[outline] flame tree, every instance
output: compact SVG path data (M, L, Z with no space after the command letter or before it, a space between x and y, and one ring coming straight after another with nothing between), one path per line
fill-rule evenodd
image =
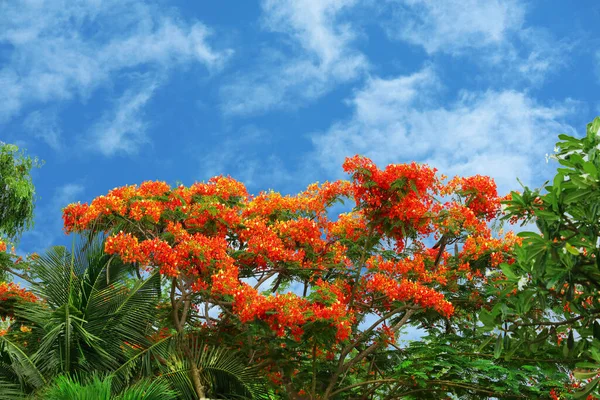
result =
M445 178L425 164L393 164L381 169L366 157L356 156L346 160L343 167L352 179L311 185L296 195L285 195L272 191L250 196L243 184L229 177L218 177L186 187L151 181L136 185L116 188L86 204L68 204L63 213L66 233L107 233L105 252L148 272L158 271L169 289L170 328L180 333L193 331L214 342L241 350L274 383L273 391L283 398L394 398L415 396L436 398L449 392L477 398L513 393L517 397L537 389L534 384L542 373L537 363L521 373L489 357L489 338L479 335L475 319L482 308L490 308L495 295L481 290L495 280L486 276L502 263L513 263L512 247L519 240L512 234L493 236L488 224L498 216L500 200L493 180L482 176ZM432 356L428 349L414 345L401 347L402 330L411 326L425 329L438 354ZM350 202L353 210L335 216L333 210L336 202ZM191 377L200 398L204 389L192 370ZM462 342L460 354L451 356L453 343ZM450 357L450 368L440 367L440 360ZM447 336L434 344L439 332Z

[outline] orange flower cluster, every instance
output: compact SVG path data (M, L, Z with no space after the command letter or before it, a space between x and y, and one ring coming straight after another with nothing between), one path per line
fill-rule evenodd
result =
M173 245L161 239L154 238L141 241L130 233L125 233L121 231L115 235L109 236L106 241L105 250L107 254L117 254L125 262L132 263L136 262L145 267L158 266L161 274L173 277L182 272L193 275L206 275L209 265L218 268L233 261L227 253L227 243L222 237L209 237L198 233L193 235L186 233L184 237L173 235L178 238ZM180 225L171 225L175 231Z
M420 240L432 234L458 239L470 234L460 256L465 263L491 249L501 249L503 255L513 243L492 239L486 224L499 209L495 185L486 177L456 178L446 185L436 175L436 170L425 165L412 164L390 165L380 171L369 158L356 156L345 161L344 170L352 174L352 180L313 184L297 195L284 195L272 191L250 196L243 184L229 177L215 177L207 182L172 188L164 182L145 182L140 185L116 188L86 204L71 204L64 209L63 215L66 232L93 230L109 232L105 250L126 262L137 263L171 277L182 277L191 288L219 304L231 302L231 311L243 322L262 320L279 336L289 334L299 340L307 324L318 321L326 322L335 328L337 341L346 340L352 332L359 312L378 312L405 302L435 310L445 316L452 315L453 307L440 292L452 275L449 271L449 252L426 248ZM307 284L309 289L306 295L291 293L265 295L244 280L264 273ZM357 248L378 240L395 241L395 257L376 256L381 247L364 249L369 257L357 257ZM329 210L338 198L352 198L357 205L353 211L332 219ZM435 196L451 196L455 199L444 204ZM404 252L410 234L411 250ZM365 304L371 304L369 310L363 310ZM363 240L372 235L371 241Z
M262 269L266 268L268 263L289 262L301 262L305 252L301 249L296 250L293 246L286 246L283 239L277 233L264 219L256 218L246 221L246 229L239 232L240 239L244 240L247 244L247 249L248 255L251 259L251 263L255 264L257 268Z
M398 280L376 272L365 277L367 294L374 296L378 293L384 294L389 302L386 308L391 310L393 302L411 302L420 306L433 309L446 316L452 315L454 311L453 305L445 299L444 295L433 289L416 282L405 279Z
M434 261L438 251L434 250L415 254L412 258L408 257L398 261L394 260L385 260L380 256L374 256L367 260L366 266L370 271L381 273L395 279L407 278L426 283L437 282L441 284L446 284L446 266L442 264L435 266Z
M221 202L237 198L247 198L247 192L244 185L228 177L214 177L206 183L197 183L188 188L182 186L172 190L166 182L152 181L144 182L139 187L135 185L112 189L106 196L100 196L94 199L90 205L77 203L68 205L63 211L64 228L67 233L85 230L90 228L92 224L104 220L108 217L117 215L123 218L139 221L146 216L148 220L158 223L165 212L178 210L185 214L194 226L194 219L201 218L205 212L216 214L219 208L223 208ZM205 201L199 203L194 201L194 197L200 197ZM213 210L211 206L218 209Z
M32 293L12 282L0 282L0 302L5 301L11 299L19 299L23 301L30 302L35 302L39 299Z
M4 320L7 317L12 317L12 307L14 302L37 302L38 298L32 293L12 282L0 282L0 319Z
M329 233L329 239L348 239L355 242L366 235L367 231L366 219L361 211L340 214L337 221L333 222L330 226Z
M468 236L465 240L463 247L459 255L459 259L466 263L470 261L477 260L485 255L490 255L490 267L497 267L504 262L512 264L514 260L512 251L514 247L521 244L523 238L517 237L513 232L509 232L502 238L494 238L489 235Z
M492 179L486 176L477 175L470 177L456 177L447 184L442 192L445 194L459 194L468 208L478 217L482 217L489 221L496 217L501 200L498 196L496 184Z
M222 270L212 276L212 291L218 294L229 295L233 297L233 310L240 318L241 322L249 322L256 319L265 321L278 336L283 337L288 332L298 341L304 332L303 327L306 323L314 321L329 321L336 330L336 339L342 341L349 337L355 317L348 307L349 296L346 295L348 288L344 291L339 287L321 280L317 281L314 288L315 292L320 294L318 301L312 301L292 293L270 296L262 295L255 289L244 283L240 284L238 280L238 269L234 267Z
M0 252L6 252L7 248L7 246L5 242L0 239Z
M436 224L437 229L436 236L443 235L458 236L465 231L469 233L478 235L489 230L485 220L480 219L471 208L456 202L452 201L444 204L443 212L440 212L440 217Z
M358 156L347 158L343 165L344 171L351 174L353 179L352 189L356 202L368 218L375 221L384 219L401 222L402 226L392 228L390 234L401 241L404 234L404 227L411 227L421 234L428 234L432 232L432 228L430 224L430 215L434 210L434 200L433 195L438 194L442 184L436 176L436 170L427 166L414 163L410 164L391 164L381 171L369 158Z

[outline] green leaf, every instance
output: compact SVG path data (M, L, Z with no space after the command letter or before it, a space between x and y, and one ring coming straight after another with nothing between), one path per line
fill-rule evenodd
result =
M598 135L598 132L600 128L600 117L596 117L593 121L588 124L586 128L586 133L588 137L594 137Z
M597 370L590 371L580 370L575 370L574 369L573 374L577 379L582 380L586 380L595 377L600 372Z
M571 254L578 256L580 254L578 250L568 243L565 243L565 249Z
M559 134L558 136L561 140L570 142L577 141L575 142L580 141L577 138L564 134Z
M503 335L501 334L500 333L496 341L494 352L494 356L496 359L499 358L502 352L503 344Z
M493 315L491 313L484 309L482 309L479 314L479 318L482 323L487 327L492 328L495 326L495 319Z
M581 363L577 363L576 366L577 368L586 369L594 369L600 372L600 365L596 363L586 362L579 362Z
M567 342L567 346L569 350L573 350L574 346L575 346L574 335L573 330L571 330L568 336Z
M585 386L585 388L579 392L575 393L573 396L574 399L581 399L585 398L595 389L598 384L600 378L596 378Z
M592 192L589 190L572 190L565 194L564 198L563 200L565 204L569 204L578 202L580 199L584 198L588 198Z
M500 266L501 269L506 277L510 280L517 280L519 279L517 275L513 272L512 268L509 264L503 263Z
M477 352L480 352L492 342L493 338L493 336L491 336L487 339L478 347Z
M540 233L525 231L517 233L519 234L516 235L523 238L526 238L536 240L543 240L539 234Z
M597 175L597 170L595 166L592 162L591 162L588 161L583 163L583 170L588 174L595 178Z

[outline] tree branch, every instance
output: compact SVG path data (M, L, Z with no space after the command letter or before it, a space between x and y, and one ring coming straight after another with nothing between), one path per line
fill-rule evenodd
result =
M340 359L337 370L333 374L323 397L325 400L332 396L332 391L335 386L340 375L344 372L369 355L378 348L382 344L379 342L375 342L351 360L345 363L343 361L347 354L340 355ZM403 326L404 326L416 310L414 309L408 309L400 321L393 326L390 330L394 333L398 331Z

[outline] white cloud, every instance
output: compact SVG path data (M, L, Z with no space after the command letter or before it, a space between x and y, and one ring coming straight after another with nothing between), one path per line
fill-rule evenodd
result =
M318 163L331 173L341 174L341 164L346 156L361 154L368 156L381 165L391 163L416 161L429 163L448 175L462 175L483 174L493 176L503 192L515 188L517 176L526 183L539 184L545 165L544 154L551 151L558 133L573 133L573 129L564 122L564 118L572 113L574 102L568 100L562 104L548 106L540 104L525 93L510 90L475 93L463 91L458 98L446 106L437 105L434 100L440 91L439 82L431 67L411 75L389 79L373 78L348 101L353 108L352 117L348 120L336 123L326 132L312 136L316 151L310 162Z
M148 142L146 131L148 127L148 123L143 119L143 108L151 98L158 86L156 81L145 82L138 90L128 89L115 103L113 109L105 113L102 117L91 129L88 137L86 140L90 149L100 152L108 157L118 153L124 154L129 154L136 153L140 145Z
M337 16L345 9L354 5L356 0L284 0L263 0L264 26L271 31L284 33L292 36L309 52L314 54L324 65L338 62L349 44L355 39L353 29L349 24L337 23Z
M393 21L385 25L389 35L423 47L429 54L437 52L456 53L469 48L477 48L500 43L504 41L508 32L519 29L523 22L525 11L523 4L516 0L389 0L393 5Z
M59 127L57 114L50 110L41 111L37 110L30 113L25 119L23 123L25 130L35 137L44 140L52 149L59 151L62 147L61 137L62 133L61 128Z
M0 71L0 123L8 121L21 113L24 107L33 107L65 100L78 99L84 102L99 87L110 86L117 77L122 78L134 68L146 68L158 74L183 65L201 65L212 71L219 68L229 57L231 50L215 50L209 43L211 30L199 22L186 22L172 14L171 10L131 0L83 1L52 0L14 1L0 3L0 44L8 45L9 50Z
M24 88L19 83L19 78L15 71L4 69L0 69L0 123L1 123L19 111L22 105L22 99Z
M484 67L484 72L513 86L524 81L531 84L540 84L552 73L566 65L568 57L565 56L573 49L572 40L565 38L558 40L545 29L534 26L527 26L525 17L527 9L525 3L517 0L389 0L381 6L383 26L390 38L407 42L421 47L430 55L438 53L469 57Z
M233 78L232 82L224 86L221 91L221 100L224 113L241 115L261 113L271 109L294 108L323 95L336 85L353 80L369 67L365 56L351 46L356 39L355 28L343 20L344 13L350 10L354 4L355 0L264 0L262 6L264 15L263 25L268 31L280 33L292 39L291 56L272 50L266 50L261 53L256 67Z
M109 43L104 49L99 58L105 63L114 65L119 68L132 67L144 63L156 63L166 67L173 64L196 61L203 64L209 68L219 68L233 51L216 52L206 43L211 32L204 24L196 23L188 27L182 25L177 21L164 17L154 29L141 29L129 36Z
M492 49L482 57L490 63L488 65L502 72L505 81L522 80L534 85L539 85L551 75L567 65L569 59L568 55L576 45L569 39L557 40L547 31L542 28L522 28L514 37L512 41L505 43L500 47Z

